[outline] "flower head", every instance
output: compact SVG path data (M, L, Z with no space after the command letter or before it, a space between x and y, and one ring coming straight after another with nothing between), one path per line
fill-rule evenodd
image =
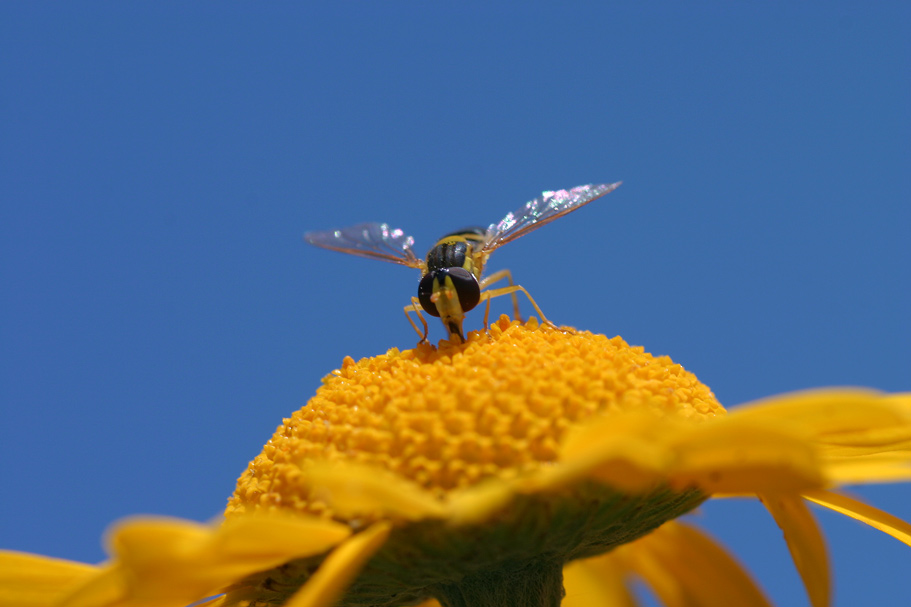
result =
M696 422L726 413L709 389L692 374L666 357L655 357L616 338L511 323L505 317L487 333L474 333L466 345L440 349L424 346L403 352L396 350L358 362L346 357L342 367L327 377L310 403L287 419L242 476L228 507L228 515L255 510L289 509L323 515L328 504L311 495L307 476L300 471L309 464L358 464L380 468L440 498L488 479L510 480L548 470L559 460L559 451L569 432L599 416L623 413L644 413Z
M760 590L720 546L690 525L673 521L715 494L759 496L781 527L815 607L828 604L830 583L823 539L804 501L810 500L860 519L911 544L911 525L828 489L841 483L909 480L911 473L911 397L860 390L817 391L781 397L726 413L709 389L668 357L655 357L619 339L502 319L486 332L472 333L466 343L397 351L357 362L347 358L305 407L288 417L241 477L221 524L212 527L167 520L138 520L121 524L110 535L111 562L97 568L9 553L0 557L13 573L0 578L0 591L22 600L29 576L55 580L31 605L181 605L213 594L218 605L409 605L435 600L447 606L550 605L567 604L634 604L623 580L632 574L646 580L667 605L768 604Z

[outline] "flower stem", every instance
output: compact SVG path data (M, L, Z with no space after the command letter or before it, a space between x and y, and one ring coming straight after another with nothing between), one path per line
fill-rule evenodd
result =
M557 560L537 560L515 568L506 568L478 573L464 578L457 583L435 586L431 591L444 607L559 607L564 595L562 576L563 563Z

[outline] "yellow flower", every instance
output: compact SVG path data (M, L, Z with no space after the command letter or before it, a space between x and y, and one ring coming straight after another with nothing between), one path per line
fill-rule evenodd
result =
M305 607L437 604L449 607L636 605L627 585L631 576L644 580L667 606L768 605L764 595L723 548L697 529L676 519L711 497L746 495L760 498L780 526L814 607L829 605L830 581L825 545L807 500L849 515L911 544L911 525L830 489L844 484L911 480L911 396L855 389L822 390L781 396L726 412L706 386L667 357L655 357L618 339L502 318L486 332L473 332L465 344L397 351L357 362L349 358L327 378L310 403L284 422L241 477L221 522L210 525L150 518L121 521L109 534L110 561L93 566L10 552L0 553L0 607L178 607L210 597L203 605Z

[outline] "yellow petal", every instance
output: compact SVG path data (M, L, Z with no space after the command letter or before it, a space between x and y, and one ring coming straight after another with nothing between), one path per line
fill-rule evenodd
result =
M824 469L826 478L833 484L837 485L904 482L911 480L911 465L904 456L894 457L886 455L878 456L827 459L823 456L821 463Z
M667 433L668 420L652 413L640 411L627 413L604 415L595 420L586 423L570 431L560 447L560 461L569 461L579 457L586 457L590 453L599 451L616 439L628 436L639 436L652 442Z
M896 408L888 406L888 399L880 392L868 389L844 388L810 390L777 395L733 408L729 413L730 418L786 424L809 429L819 435L848 431L855 431L859 428L884 427L895 423L903 415Z
M188 603L218 593L226 586L250 574L276 567L292 559L323 553L350 535L350 530L343 525L310 517L282 515L252 515L234 518L217 527L170 519L135 519L116 526L111 533L110 542L120 576L126 581L126 599L140 601L170 601Z
M97 574L99 568L95 566L69 561L10 551L0 551L0 606L39 607L54 605L63 596L92 576Z
M624 582L624 568L612 554L573 562L566 566L563 571L565 592L565 597L560 607L590 607L594 606L625 607L636 607L637 603Z
M663 607L692 607L695 601L685 580L678 579L673 570L669 569L653 552L642 545L640 540L617 550L623 557L628 569L639 576L651 589L660 601Z
M862 502L834 492L818 490L806 493L802 496L815 503L865 523L890 535L911 547L911 524L883 511L868 505Z
M350 528L342 524L313 517L277 515L256 515L232 518L224 522L210 540L209 551L218 559L232 558L241 562L249 560L261 561L268 560L277 561L281 564L292 558L322 553L337 545L351 534Z
M668 466L667 458L661 449L637 437L631 436L605 443L602 448L578 455L551 468L538 473L535 477L519 483L519 491L526 493L531 493L556 489L588 479L592 479L613 487L633 493L645 492L667 479L663 470Z
M872 402L850 408L850 412L857 417L852 420L853 426L847 425L834 431L814 435L827 476L836 483L911 481L911 394L896 394L881 397Z
M683 487L694 485L713 493L797 492L823 486L824 482L813 447L799 437L748 420L725 418L698 425L675 439L677 456L670 473L673 485Z
M373 525L366 530L353 536L337 548L325 559L316 572L299 591L294 594L284 607L327 607L333 605L360 571L365 563L382 547L389 535L392 526L387 522L382 522Z
M759 495L762 501L782 530L796 567L803 580L813 607L829 607L831 588L829 565L824 539L812 514L799 496L779 494L777 495Z
M127 607L132 604L128 600L127 578L123 575L123 571L117 564L108 564L97 573L55 605L58 607ZM153 607L156 603L149 603L147 607Z
M403 478L376 467L353 464L311 464L302 466L304 483L313 490L314 496L331 504L334 511L342 516L350 518L362 515L379 514L383 516L408 520L419 520L425 518L444 518L447 513L445 507L435 496Z
M570 434L561 446L560 455L560 464L540 474L535 486L541 490L558 487L588 478L622 489L633 492L646 491L662 481L669 464L671 455L666 446L666 438L675 430L684 429L647 411L627 414L609 415L585 425Z
M898 394L886 395L875 391L859 389L826 389L801 392L778 396L732 410L729 418L769 423L800 432L811 438L833 456L853 456L902 451L907 462L911 453L911 394Z
M467 489L450 494L447 504L449 512L447 519L450 524L457 525L464 525L480 523L487 519L496 512L504 508L514 496L516 491L511 484L499 481L481 482Z
M823 444L830 445L829 449L836 455L863 455L900 450L907 450L911 444L911 426L907 425L868 429L859 429L849 432L843 432L821 437Z
M707 535L688 525L671 522L664 525L653 533L622 548L622 554L631 560L635 571L643 576L662 600L669 601L668 605L698 605L702 607L769 607L770 603L745 571L727 551Z
M666 479L676 488L697 487L708 492L745 493L772 492L798 492L822 487L826 482L815 446L806 438L806 432L781 430L767 420L749 417L712 419L699 424L682 423L643 412L639 413L607 416L586 425L569 436L561 449L560 464L538 475L537 486L542 489L556 487L589 478L629 491L643 491Z

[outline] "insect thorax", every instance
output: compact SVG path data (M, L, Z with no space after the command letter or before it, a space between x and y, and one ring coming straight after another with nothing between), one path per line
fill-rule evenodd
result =
M474 274L475 270L473 257L474 247L479 245L485 239L485 230L481 228L468 228L448 234L440 239L428 253L426 260L427 270L431 272L441 269L458 267L463 268Z

